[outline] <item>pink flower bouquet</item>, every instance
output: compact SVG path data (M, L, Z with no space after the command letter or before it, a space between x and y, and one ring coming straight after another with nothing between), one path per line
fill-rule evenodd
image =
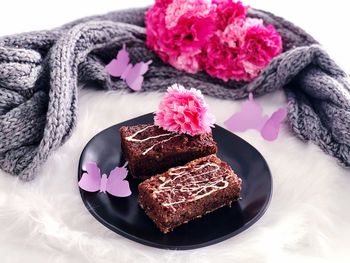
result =
M147 46L159 55L162 60L178 69L191 73L196 73L200 71L205 71L210 75L224 80L249 81L258 76L263 68L267 66L272 59L282 52L282 38L272 25L264 25L262 20L247 17L247 7L240 2L235 2L231 0L157 0L154 6L147 11L146 18Z

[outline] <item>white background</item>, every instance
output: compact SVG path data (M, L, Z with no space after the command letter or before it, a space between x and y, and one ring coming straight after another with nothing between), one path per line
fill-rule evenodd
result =
M295 138L286 125L282 129L280 137L275 143L264 142L256 132L238 134L255 146L268 161L274 178L274 192L271 204L267 212L258 223L243 233L222 243L202 249L183 252L171 252L146 247L116 235L102 226L88 213L80 200L76 183L76 166L81 151L88 140L99 131L118 122L155 110L162 95L156 93L140 94L124 92L82 91L79 97L79 116L77 128L71 139L48 160L38 178L34 182L25 184L0 171L0 262L95 262L281 262L350 262L349 250L350 238L350 172L337 165L334 159L322 153L320 149L312 144L306 144ZM263 1L253 0L244 2L258 8L267 10L284 17L302 27L319 41L337 62L350 72L349 37L350 16L346 1L299 1ZM87 15L104 13L117 9L149 5L153 1L119 0L90 1L74 0L50 1L46 0L0 1L0 36L32 30L48 29ZM220 124L239 108L238 102L220 100L207 97L208 104ZM282 92L278 92L258 99L269 114L286 101Z

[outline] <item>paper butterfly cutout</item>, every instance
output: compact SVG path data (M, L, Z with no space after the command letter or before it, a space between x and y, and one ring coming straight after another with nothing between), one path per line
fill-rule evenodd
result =
M152 60L146 62L140 62L134 65L130 64L129 54L126 49L125 44L124 44L122 49L118 53L116 59L113 59L106 67L107 72L114 77L119 77L127 83L127 84L132 90L137 91L141 90L142 84L144 79L143 75L148 71L149 66L152 62Z
M267 115L263 115L263 109L258 103L254 101L252 93L249 93L249 100L242 103L241 107L241 111L232 115L229 119L224 122L225 126L231 131L236 132L243 132L250 129L254 129L260 132L260 133L265 140L272 141L277 139L280 128L282 121L286 118L287 114L287 109L284 107L279 109L275 112L269 118Z
M95 192L99 191L104 193L108 192L110 194L114 196L121 197L126 197L131 195L130 185L128 181L124 180L129 172L126 167L127 163L125 163L123 167L117 167L112 170L108 178L106 174L101 175L100 169L98 168L97 164L93 162L86 163L86 173L83 174L78 184L80 188L86 191L91 192Z

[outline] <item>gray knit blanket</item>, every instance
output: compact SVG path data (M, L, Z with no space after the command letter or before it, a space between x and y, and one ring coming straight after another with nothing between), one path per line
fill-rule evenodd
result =
M284 52L273 60L260 76L250 83L230 81L226 82L210 77L204 73L192 75L181 72L164 63L145 46L145 33L144 14L147 9L130 9L81 19L49 31L41 31L8 36L0 38L0 168L5 171L27 181L35 178L38 170L52 152L63 144L71 135L77 120L77 98L78 84L94 84L102 89L127 89L126 84L122 81L113 79L105 72L105 65L113 59L123 44L127 45L132 62L154 60L145 76L143 91L165 90L168 86L176 82L188 87L196 87L205 94L224 99L243 99L251 92L257 96L269 93L279 89L284 89L288 100L288 122L293 132L304 141L310 140L317 144L324 152L335 157L345 167L350 167L350 88L348 75L334 62L313 38L301 29L282 18L261 10L250 9L249 16L262 19L268 24L274 25L283 38Z

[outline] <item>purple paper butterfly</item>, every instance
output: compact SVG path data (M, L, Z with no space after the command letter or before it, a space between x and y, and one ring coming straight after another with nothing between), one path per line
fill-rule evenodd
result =
M152 62L151 60L147 62L140 62L134 65L129 64L130 59L129 58L129 54L126 49L125 44L124 44L122 49L117 53L117 58L112 60L106 67L107 72L114 77L119 77L126 82L131 89L138 92L141 88L144 79L143 75L148 71L149 66Z
M254 101L252 93L249 93L249 100L242 103L240 112L234 114L224 123L228 129L234 132L243 132L249 129L254 129L260 132L260 133L265 140L271 141L275 140L278 136L279 130L282 122L287 115L287 110L285 107L279 109L275 112L269 117L263 114L262 108L259 104Z
M125 163L123 167L117 167L112 170L108 178L106 174L101 175L100 170L95 162L88 162L86 165L86 173L84 173L78 183L80 188L86 191L91 192L95 192L99 191L104 193L108 192L110 194L114 196L121 197L126 197L131 195L130 185L128 181L124 180L129 172L126 167L127 163Z

